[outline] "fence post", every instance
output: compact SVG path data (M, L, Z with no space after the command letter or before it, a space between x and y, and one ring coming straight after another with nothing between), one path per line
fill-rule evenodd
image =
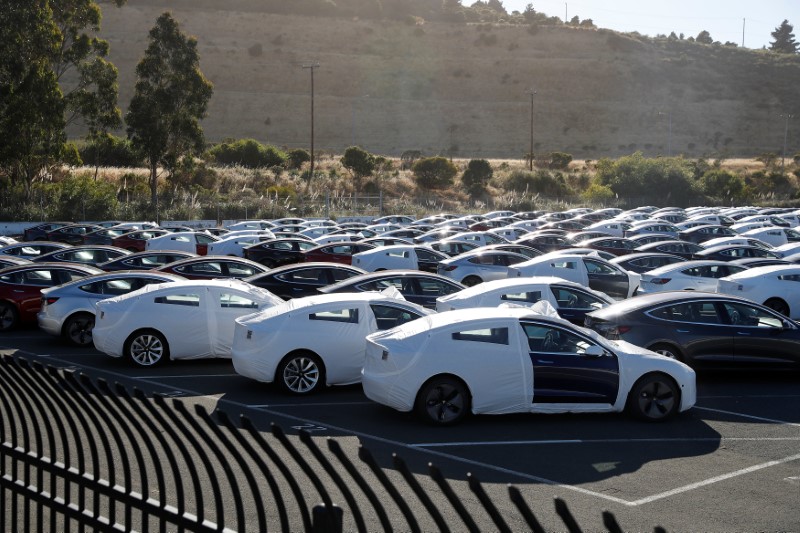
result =
M383 217L383 192L381 189L379 192L379 217Z
M325 215L326 219L330 219L330 191L326 189L325 200Z

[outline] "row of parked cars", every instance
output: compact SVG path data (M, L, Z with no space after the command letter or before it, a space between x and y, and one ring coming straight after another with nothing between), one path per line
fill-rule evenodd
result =
M643 208L626 213L609 210L554 213L491 213L478 217L434 217L419 222L406 217L343 227L330 221L247 221L227 239L209 235L214 243L242 239L227 255L196 255L149 269L104 272L92 265L50 261L9 266L0 275L0 330L12 328L24 318L36 320L44 330L146 367L181 358L231 357L236 372L259 381L275 383L291 394L309 394L327 385L363 382L366 395L377 401L403 411L414 410L431 423L452 424L471 413L595 411L628 411L647 420L664 420L694 404L694 373L688 365L791 365L800 361L798 325L789 318L798 307L796 285L800 272L789 252L765 266L652 253L645 269L664 259L663 266L640 273L622 260L648 252L612 254L577 234L600 230L566 230L568 224L617 226L624 232L638 231L645 225L655 231L693 219L689 210ZM300 254L293 259L247 260L248 250L284 249L286 242L303 243L306 251L331 246L342 252L337 260ZM685 285L677 293L670 284L681 276L706 285ZM7 294L29 285L31 294L14 302ZM227 261L261 270L222 267ZM43 242L8 243L5 248ZM653 242L690 243L671 238ZM778 249L762 241L761 249ZM678 268L675 275L659 269ZM137 253L166 253L161 249Z

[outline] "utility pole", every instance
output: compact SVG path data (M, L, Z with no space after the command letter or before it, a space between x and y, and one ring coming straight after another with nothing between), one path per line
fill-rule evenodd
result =
M564 23L567 24L568 24L568 3L565 2L565 16Z
M742 48L744 48L745 36L745 28L746 20L747 19L743 18L743 22L742 39Z
M788 113L780 116L785 117L785 124L784 139L782 159L782 174L785 175L785 160L787 148L788 131L789 119L794 117L794 115Z
M533 137L533 110L534 96L538 92L532 88L529 88L528 92L530 95L530 148L528 156L529 156L529 171L533 171L533 150L534 146Z
M670 111L666 113L662 112L657 113L661 116L666 115L668 116L668 157L671 157L671 148L672 126L672 112Z
M315 162L314 145L314 69L319 67L319 62L313 62L301 65L303 69L309 69L310 73L311 101L310 111L311 113L311 128L310 151L310 165L309 182L313 179Z

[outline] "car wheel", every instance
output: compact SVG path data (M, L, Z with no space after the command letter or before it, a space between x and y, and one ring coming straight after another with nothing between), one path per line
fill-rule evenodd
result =
M423 386L416 399L415 407L417 414L431 424L443 426L456 424L469 414L471 400L466 386L458 379L446 376L441 376L432 379Z
M5 302L0 302L0 331L6 331L14 328L18 324L19 316L16 308L12 304Z
M633 416L646 421L655 422L667 420L678 412L680 401L680 392L677 385L673 379L663 373L654 373L642 377L639 381L635 383L628 396L627 409Z
M680 351L674 346L667 344L657 344L648 348L648 349L666 357L680 361L683 361L683 357Z
M324 368L321 359L314 353L307 351L298 351L286 356L278 366L276 380L281 388L288 393L302 395L310 394L320 389L324 384Z
M474 286L483 282L484 281L480 278L476 276L467 276L467 277L463 279L461 283L466 286L469 287Z
M163 335L153 330L141 330L133 334L126 342L124 351L131 361L139 366L150 367L162 364L169 359L169 350L168 345Z
M64 336L72 343L79 346L86 346L91 345L93 341L92 332L95 322L95 316L89 313L77 313L66 320L64 327Z
M785 316L789 317L790 310L788 304L783 300L779 298L771 298L764 303L764 307L765 306Z

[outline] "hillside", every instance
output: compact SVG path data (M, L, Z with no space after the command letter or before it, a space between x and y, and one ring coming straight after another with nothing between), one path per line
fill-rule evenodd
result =
M447 154L455 157L520 158L530 148L531 104L528 88L533 87L534 152L565 151L579 158L614 157L639 150L650 156L682 153L688 157L751 157L767 151L782 153L785 123L781 113L798 113L796 95L800 74L800 57L718 46L640 39L606 30L560 27L426 22L422 24L270 14L257 9L258 2L238 1L234 10L199 8L190 0L131 0L121 9L105 6L101 36L111 43L111 58L120 73L120 103L124 110L132 95L136 65L147 45L147 33L161 13L170 10L186 32L198 38L202 70L215 87L204 129L208 141L246 137L286 147L308 147L310 132L310 72L301 65L314 60L316 148L337 152L354 143L372 152L395 156L406 150L420 150L424 155ZM789 153L797 152L800 141L800 120L789 121Z

